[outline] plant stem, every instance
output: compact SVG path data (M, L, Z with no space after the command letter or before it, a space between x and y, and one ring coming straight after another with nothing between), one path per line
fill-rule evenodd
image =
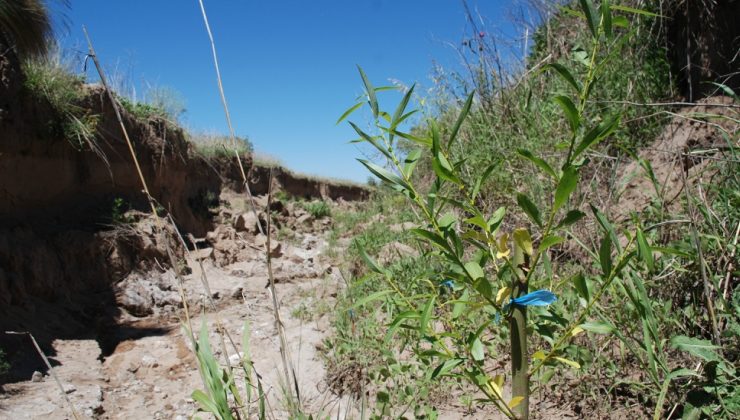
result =
M519 397L524 398L514 409L519 419L528 419L529 409L529 387L527 337L526 326L527 315L526 306L512 305L512 313L509 319L510 329L512 384L512 398ZM515 243L513 251L513 267L516 274L513 284L512 297L515 298L528 293L528 282L521 272L521 266L525 263L524 250Z

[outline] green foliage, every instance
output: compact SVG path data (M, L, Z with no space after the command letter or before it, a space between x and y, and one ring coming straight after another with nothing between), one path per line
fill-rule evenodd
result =
M362 322L363 335L380 336L384 329L371 319L385 319L385 343L403 343L396 351L409 350L415 354L416 366L424 370L426 379L450 378L452 383L465 381L478 390L480 401L489 402L510 418L528 416L529 379L547 385L556 369L597 365L585 333L617 338L638 362L650 379L648 386L657 417L673 381L690 374L672 368L661 319L668 312L651 299L647 285L666 263L656 255L655 237L646 234L643 220L637 219L633 230L618 230L597 207L590 206L601 238L591 246L577 239L571 228L586 215L569 205L589 164L588 151L597 145L633 141L620 122L631 111L622 106L603 106L615 68L614 59L636 37L622 14L631 10L583 0L580 14L589 33L577 32L583 47L571 49L566 59L548 67L545 82L555 87L542 98L533 98L531 79L497 96L481 95L476 106L471 93L456 117L445 113L406 133L401 127L413 87L407 91L392 114L380 107L378 91L361 70L366 100L378 130L368 132L351 123L358 136L376 149L385 162L359 161L387 187L404 196L417 215L418 228L411 231L424 251L423 271L407 275L374 260L383 232L362 233L353 243L369 270L349 292L359 292L349 312L372 307L372 312L344 320L340 327L354 332ZM592 258L555 272L553 249L573 240ZM502 349L510 354L514 371L511 383L513 399L504 399L505 374L495 374L485 362ZM494 205L487 184L499 190L493 197L519 206L519 212ZM484 101L488 96L511 101L501 114ZM538 174L525 180L511 175L518 169L533 164ZM477 129L502 142L480 146L486 135L471 135ZM603 310L613 302L627 302L626 308L610 312ZM547 288L559 294L557 302L546 292L528 293L532 290ZM344 120L361 107L354 103L339 119ZM508 157L517 151L524 160L513 164ZM388 394L378 394L378 403L388 403ZM537 296L537 306L525 307L525 297L530 303ZM636 320L641 327L636 335L632 326ZM475 156L477 147L487 158ZM528 353L527 342L537 347ZM386 351L386 358L398 354ZM509 347L501 341L510 338Z
M41 0L4 0L0 5L0 48L12 47L20 58L26 58L42 56L47 52L48 39L52 31L52 25L45 2Z
M301 207L305 209L310 215L317 219L320 219L331 216L331 209L328 203L322 200L315 200L308 202L300 202Z
M122 198L118 197L113 200L111 211L111 221L115 224L129 224L135 222L130 216L126 215L126 211L130 210L130 205Z
M207 157L233 157L236 151L241 155L250 155L253 151L253 145L247 137L243 137L237 136L232 143L230 136L216 134L196 133L188 133L188 140L194 145L197 152L201 155Z
M61 135L74 146L79 149L87 146L93 150L98 150L95 138L96 128L100 117L92 113L82 105L85 94L83 84L84 78L75 74L71 70L71 62L65 58L57 45L52 45L49 54L25 60L22 67L25 77L25 87L34 97L47 102L56 114L51 116L48 125L52 135Z

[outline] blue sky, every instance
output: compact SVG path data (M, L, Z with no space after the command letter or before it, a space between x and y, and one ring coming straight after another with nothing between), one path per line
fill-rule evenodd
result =
M468 29L461 1L445 0L409 1L372 0L342 1L317 0L261 1L206 0L205 5L216 42L226 94L237 134L249 136L258 151L278 158L290 168L303 173L362 181L367 179L367 171L354 159L362 156L358 147L346 142L355 137L347 124L335 125L336 120L361 92L361 83L355 65L361 65L375 85L387 85L392 78L409 85L417 81L422 87L432 87L429 77L434 61L452 69L460 64L454 49L445 43L459 45ZM218 94L209 43L197 0L133 0L123 1L73 0L66 16L68 29L58 31L65 47L86 51L81 26L86 24L100 58L109 72L118 74L137 88L137 96L142 97L147 85L170 87L182 93L187 111L181 122L191 130L227 133L227 127ZM469 7L487 18L486 30L514 36L515 32L506 16L514 4L512 0L468 0ZM394 98L388 98L388 107L394 106Z

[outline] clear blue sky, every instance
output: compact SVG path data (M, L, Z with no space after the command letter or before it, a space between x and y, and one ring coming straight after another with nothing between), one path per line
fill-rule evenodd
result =
M277 157L290 168L304 173L362 181L367 179L367 171L354 159L362 156L357 147L346 142L356 136L346 123L336 126L335 121L361 91L361 83L355 65L361 65L375 85L388 85L390 78L431 88L430 76L433 60L451 68L459 64L455 50L444 43L459 44L468 28L462 2L450 0L403 1L379 0L332 1L326 0L244 1L228 0L206 0L205 5L216 42L226 94L237 134L249 136L257 151ZM99 56L110 72L115 68L137 86L139 95L146 84L170 87L180 92L185 99L187 111L182 120L185 126L195 130L228 132L217 90L210 47L197 0L131 0L125 1L71 0L71 10L66 11L68 29L58 31L64 46L86 50L81 26L86 24ZM516 3L511 0L468 0L469 6L488 19L486 30L514 34L506 13Z

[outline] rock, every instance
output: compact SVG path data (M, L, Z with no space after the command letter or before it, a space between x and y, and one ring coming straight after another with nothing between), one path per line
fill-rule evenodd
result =
M144 357L143 355L141 362L142 366L149 368L153 368L158 366L158 364L157 359L150 355L145 355Z
M259 226L260 221L258 215L252 211L248 211L250 212L243 213L236 217L234 223L234 227L237 232L246 232L254 234L261 232Z
M272 239L270 242L271 251L270 249L270 256L273 258L278 258L282 256L282 247L279 241ZM264 247L267 241L267 237L261 234L257 234L254 239L254 245L260 247Z
M132 288L126 288L119 297L119 304L131 314L138 317L142 317L153 314L151 293L142 286L140 284L138 287Z
M402 222L404 223L395 224L390 226L389 229L393 232L398 233L410 230L416 227L416 224L412 222Z
M378 260L381 264L385 264L398 259L406 257L413 257L418 256L418 251L415 249L409 246L399 242L391 242L382 247L378 254Z
M43 379L43 375L42 373L38 371L34 371L32 375L31 381L34 382L41 382Z
M243 287L239 286L237 287L231 291L230 296L234 299L240 299L242 296L243 291Z
M296 221L296 225L304 225L309 223L312 222L313 218L310 214L306 213L297 218Z
M78 389L72 384L64 384L63 387L64 391L66 394L70 394L76 391Z
M235 367L241 365L243 354L242 352L237 353L239 354L234 354L230 356L229 357L229 362L232 367Z
M214 255L214 249L210 247L206 248L200 249L198 249L191 252L191 256L196 260L198 260L213 259Z

